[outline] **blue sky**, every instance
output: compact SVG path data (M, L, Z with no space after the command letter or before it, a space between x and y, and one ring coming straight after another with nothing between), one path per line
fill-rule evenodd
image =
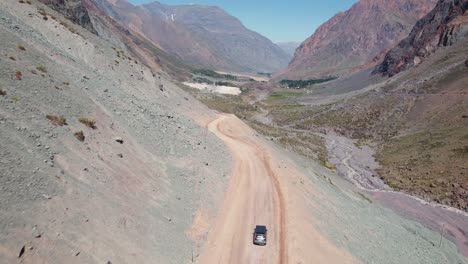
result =
M160 0L159 2L170 5L191 4L202 4L219 6L232 15L240 19L245 26L269 38L274 42L281 41L303 41L313 33L317 27L337 13L346 10L359 0L294 0L282 1L260 0ZM152 2L152 0L127 0L130 2L137 4Z

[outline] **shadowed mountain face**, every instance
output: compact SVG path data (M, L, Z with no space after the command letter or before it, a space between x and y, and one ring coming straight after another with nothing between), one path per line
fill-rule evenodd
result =
M300 46L301 42L297 42L293 41L294 42L280 42L274 43L277 45L287 53L290 57L292 59L297 48Z
M185 62L197 67L208 68L219 70L242 72L274 72L286 67L289 57L283 50L266 38L244 27L238 19L231 16L223 10L217 7L197 5L169 6L156 2L140 6L135 6L124 0L111 1L103 0L97 0L98 5L109 15L130 28L139 32L168 52L177 56Z
M415 23L435 6L436 0L361 0L346 12L340 13L318 28L316 32L297 49L295 55L288 68L276 77L283 79L309 79L328 76L339 76L375 65L385 53L397 43L407 36Z
M468 6L468 0L441 0L434 9L417 23L408 37L403 40L387 54L383 62L375 69L374 73L380 73L388 76L392 76L413 66L417 66L425 58L440 47L450 46L461 40L468 38L468 16L467 12Z

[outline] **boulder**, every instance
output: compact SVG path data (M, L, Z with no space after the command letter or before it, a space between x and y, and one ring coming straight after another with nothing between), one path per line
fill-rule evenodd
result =
M114 140L119 143L121 144L125 143L124 142L123 138L119 137L115 137Z

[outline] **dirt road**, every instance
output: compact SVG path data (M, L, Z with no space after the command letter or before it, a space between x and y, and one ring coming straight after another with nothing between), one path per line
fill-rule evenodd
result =
M293 170L285 171L279 169L278 162L263 141L255 137L255 132L234 116L224 115L208 124L208 129L222 139L229 148L233 156L234 165L229 185L224 201L223 207L219 213L210 232L200 259L198 263L291 263L298 259L311 257L300 256L296 253L294 257L289 255L287 251L301 243L300 234L288 229L292 226L302 226L305 230L309 225L297 222L293 219L288 219L289 210L294 211L293 215L298 216L297 207L290 206L288 194L288 180L298 173ZM346 254L336 249L317 233L310 230L309 234L316 234L314 239L309 241L319 241L320 245L310 251L315 255L314 259L327 260L328 263L347 263L351 262ZM261 247L253 245L252 241L254 225L266 225L269 231L267 246ZM294 249L297 253L302 251Z
M287 251L285 247L285 213L284 198L277 177L271 168L267 154L258 146L244 139L237 137L234 128L230 127L228 122L224 122L227 116L223 116L209 124L209 129L223 140L231 150L234 155L235 165L229 187L225 199L225 205L216 222L215 227L209 238L208 247L210 248L200 263L287 263ZM266 225L269 229L268 238L268 247L257 247L252 244L252 233L256 224Z

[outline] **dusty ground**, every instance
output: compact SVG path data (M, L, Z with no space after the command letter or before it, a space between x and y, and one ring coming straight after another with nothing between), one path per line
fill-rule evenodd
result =
M175 85L164 75L153 75L152 71L134 60L118 58L116 50L127 53L124 47L112 45L68 21L68 28L60 24L67 19L45 7L48 19L44 20L34 0L31 5L15 1L0 1L0 88L3 92L0 102L0 263L133 263L189 263L198 245L189 234L193 220L202 206L209 224L215 214L224 190L230 166L230 157L222 142L194 122L186 113L197 112L201 115L214 116L211 112ZM66 124L54 124L46 115L63 116ZM81 117L96 121L95 128L88 127L78 121ZM81 143L73 134L82 131L85 138ZM121 137L122 145L115 140ZM24 253L19 256L24 246Z
M367 196L316 163L305 160L278 148L270 142L264 139L233 115L222 115L217 119L208 123L208 128L226 143L234 157L234 167L222 207L211 230L198 263L308 263L312 262L329 263L467 263L466 259L457 253L455 245L438 234L414 222L405 220L374 202ZM266 224L270 231L267 247L259 247L252 245L252 232L255 224Z

